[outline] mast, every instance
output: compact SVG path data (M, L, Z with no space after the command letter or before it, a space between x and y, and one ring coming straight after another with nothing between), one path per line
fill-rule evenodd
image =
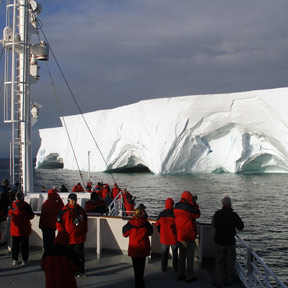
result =
M90 152L92 151L88 151L88 180L90 183Z
M37 34L37 16L41 11L41 6L37 4L34 0L7 0L6 9L6 26L3 31L3 38L0 42L5 49L4 89L4 123L11 123L12 129L10 151L10 165L11 169L10 174L10 181L13 183L19 182L24 195L33 192L33 175L32 142L31 130L32 128L31 113L30 113L32 105L30 97L30 85L35 82L39 78L38 71L37 60L48 60L48 55L49 47L43 40L39 44L31 45L31 34ZM33 107L35 111L35 103Z

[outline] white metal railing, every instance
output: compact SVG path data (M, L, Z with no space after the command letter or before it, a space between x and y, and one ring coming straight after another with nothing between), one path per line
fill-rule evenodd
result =
M123 195L121 190L109 205L108 208L108 216L130 216L134 214L134 209L133 211L129 211L125 210L124 203Z
M240 237L236 235L237 239L236 246L236 260L235 267L239 278L246 287L269 287L273 288L277 287L288 288L271 270L260 258L252 248Z
M123 208L124 202L123 204L123 199L121 191L120 191L110 204L109 203L108 210L109 210L108 215L111 216L123 216Z

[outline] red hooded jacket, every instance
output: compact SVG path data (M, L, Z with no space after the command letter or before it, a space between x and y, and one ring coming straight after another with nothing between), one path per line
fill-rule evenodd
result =
M85 211L88 213L97 213L104 214L108 212L109 211L106 202L101 198L99 198L95 200L90 200L86 202L85 203Z
M115 199L118 194L120 191L120 189L116 183L115 182L113 189L112 187L112 192L111 193L112 199ZM119 197L120 199L120 196Z
M127 191L126 192L122 192L122 197L124 202L124 206L126 215L133 215L134 213L135 203L133 199L131 194Z
M84 192L84 190L81 184L79 183L78 183L73 187L72 192Z
M56 224L57 216L60 212L61 211L63 206L64 206L63 202L58 193L56 189L50 189L48 192L48 199L42 204L40 220L39 221L39 228L41 229L45 228L56 229Z
M81 263L79 258L71 249L67 247L69 241L69 237L66 231L60 231L55 240L55 245L48 248L44 253L41 262L41 266L45 273L45 287L48 288L63 288L61 287L77 288L77 284L75 278L74 273L80 270Z
M191 241L196 239L196 218L200 218L200 212L199 207L197 203L193 201L193 195L188 191L184 191L182 194L180 202L176 203L174 210L175 220L177 232L177 240L180 241Z
M161 211L159 215L156 222L156 226L160 234L160 243L166 245L173 245L177 244L177 234L176 229L175 218L173 210L174 201L170 198L167 198L165 204L165 210Z
M34 214L32 210L30 205L26 202L25 201L15 200L11 205L9 211L9 215L11 218L11 223L10 230L11 236L27 236L31 234L31 225L30 220L34 218Z
M62 208L62 211L58 214L57 218L56 227L57 228L59 232L65 230L68 232L69 236L69 244L77 244L84 243L86 240L86 235L88 230L88 226L87 217L85 210L79 205L76 203L74 207L68 204Z
M104 184L104 186L102 190L102 197L104 200L107 196L107 193L110 197L110 189L108 185L106 184Z
M135 215L133 218L129 220L127 224L123 226L122 231L124 237L129 237L129 239L128 256L135 257L145 257L150 255L150 250L151 250L149 237L148 236L152 235L153 231L153 228L151 224L144 218L137 218Z

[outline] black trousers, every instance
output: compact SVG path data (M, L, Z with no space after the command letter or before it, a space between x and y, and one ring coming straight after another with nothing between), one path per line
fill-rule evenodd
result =
M45 251L46 251L48 247L50 247L54 244L55 236L55 229L47 228L42 228L43 242L43 247Z
M84 243L80 243L78 244L69 244L70 249L77 255L80 257L82 265L81 266L80 272L83 274L85 273L85 262L84 247Z
M135 282L135 288L140 288L144 287L144 279L143 281L144 274L146 257L132 257L132 261L133 265Z
M12 236L12 259L17 261L18 260L18 256L20 243L21 243L21 248L22 260L24 261L28 261L29 253L29 236Z

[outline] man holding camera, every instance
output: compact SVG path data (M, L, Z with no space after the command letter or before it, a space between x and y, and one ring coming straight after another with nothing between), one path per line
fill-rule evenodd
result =
M200 212L198 204L196 203L197 197L192 195L190 191L184 191L179 202L175 204L174 211L175 219L177 234L177 238L179 249L179 255L177 275L177 280L182 280L186 278L186 282L196 281L196 277L194 271L194 257L195 241L197 233L196 232L196 218L200 218ZM187 268L185 274L185 264L187 258Z
M57 221L56 226L59 232L65 230L69 235L69 242L68 244L75 253L80 256L81 260L81 268L80 272L75 276L80 277L85 277L84 266L85 259L84 254L84 243L86 240L86 236L88 229L87 216L85 210L81 206L77 204L77 195L74 193L70 193L68 197L68 204L62 208L62 210L57 217Z

